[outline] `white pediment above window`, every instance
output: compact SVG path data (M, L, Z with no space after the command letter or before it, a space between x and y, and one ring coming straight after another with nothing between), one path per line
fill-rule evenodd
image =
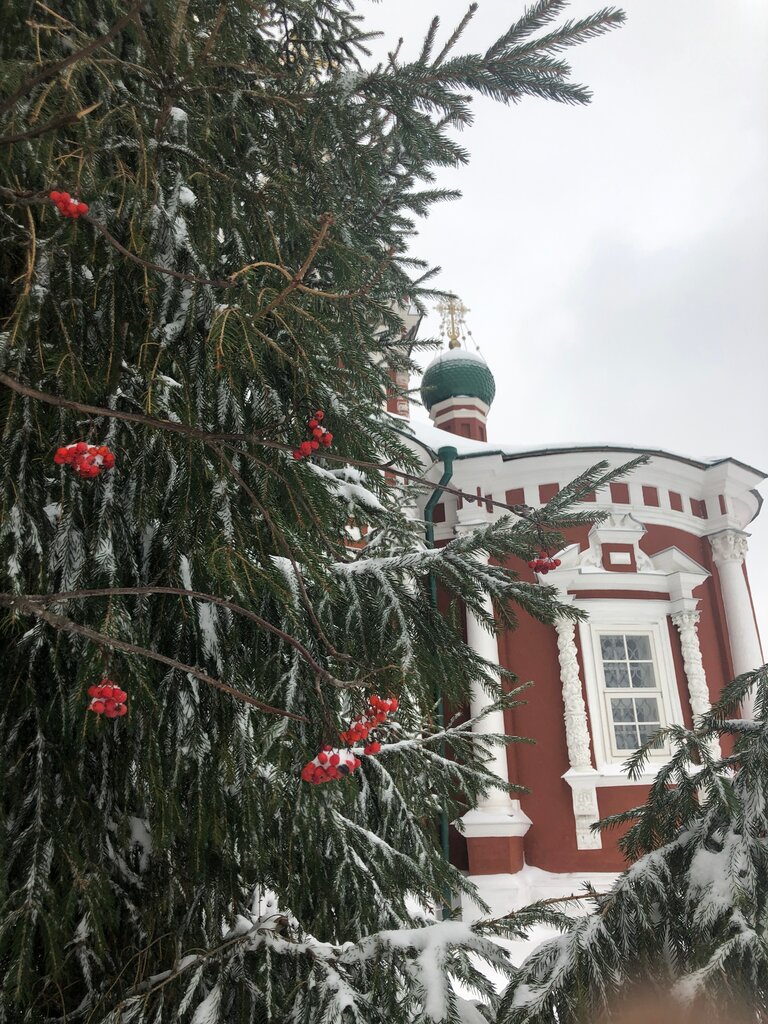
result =
M560 568L541 580L577 597L580 591L640 591L668 596L671 612L696 607L692 592L710 576L709 572L681 549L670 547L650 556L640 548L640 541L646 531L643 525L628 514L612 514L603 522L592 527L589 534L589 547L582 551L577 543L570 545L556 555L561 561Z

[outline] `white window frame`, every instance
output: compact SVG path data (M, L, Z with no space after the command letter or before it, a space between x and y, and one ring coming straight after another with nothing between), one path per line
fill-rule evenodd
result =
M597 773L628 779L621 767L632 751L617 752L614 743L613 724L608 710L611 688L605 687L600 642L601 635L646 635L650 637L657 689L651 692L659 695L661 725L683 724L683 714L670 642L668 621L669 605L667 601L623 599L614 603L609 598L585 602L583 606L590 616L588 621L579 624L580 644L583 658L588 707ZM653 776L660 764L669 759L670 752L668 746L651 751L645 774ZM637 695L642 697L642 690L638 688Z

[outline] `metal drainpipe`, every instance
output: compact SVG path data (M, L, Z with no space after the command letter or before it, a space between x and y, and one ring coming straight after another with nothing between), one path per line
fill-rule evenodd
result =
M434 491L427 502L424 511L424 518L426 525L426 543L429 548L434 548L434 532L433 513L443 489L450 481L453 475L453 464L458 455L457 449L452 446L443 446L438 451L438 457L443 461L443 474ZM440 816L440 836L442 852L445 860L449 862L449 825L447 812L442 810ZM441 691L436 687L437 720L439 730L445 727L445 717L443 697ZM437 610L437 582L433 574L429 574L429 580L431 603ZM444 740L441 745L441 753L445 748Z

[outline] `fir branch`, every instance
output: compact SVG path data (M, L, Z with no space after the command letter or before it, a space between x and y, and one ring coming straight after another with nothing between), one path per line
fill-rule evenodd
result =
M314 659L305 646L289 634L249 610L229 600L214 595L188 589L163 586L147 586L145 587L120 587L98 588L48 594L34 594L24 595L25 600L38 604L48 605L66 601L91 598L124 596L170 595L190 598L214 604L227 609L252 621L262 629L275 635L297 651L314 673L330 684L337 686L347 685L336 679ZM0 595L0 601L10 595Z
M110 648L159 662L185 674L190 675L212 687L225 693L266 713L298 721L307 721L306 717L266 704L192 666L186 665L176 660L143 647L107 635L76 623L61 615L47 611L41 606L41 602L36 602L20 595L8 594L0 594L0 605L25 615L30 615L42 620L59 630L81 636L100 646Z
M125 15L118 19L106 33L62 59L42 68L37 74L27 79L7 98L0 102L0 115L6 113L15 105L18 100L27 95L38 85L57 75L66 68L80 61L94 53L106 45L122 32L132 21L143 5L144 0L134 0Z

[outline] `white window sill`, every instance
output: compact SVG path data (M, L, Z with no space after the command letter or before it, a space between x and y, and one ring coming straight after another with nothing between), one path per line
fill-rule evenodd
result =
M646 765L644 770L640 776L631 779L620 763L602 765L599 769L570 769L562 777L574 791L588 789L615 787L648 786L654 782L659 771L669 759L670 755L665 755L664 758ZM689 774L696 774L702 766L688 765Z

